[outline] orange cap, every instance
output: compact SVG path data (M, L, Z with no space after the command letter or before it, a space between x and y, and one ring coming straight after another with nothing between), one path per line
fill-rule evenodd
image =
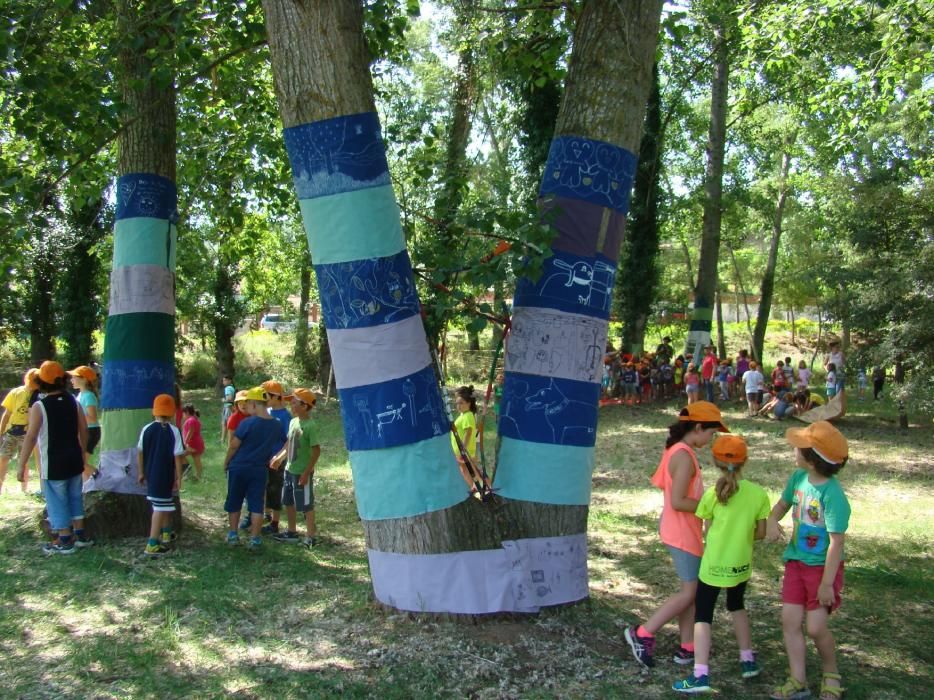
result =
M733 434L729 434L718 437L713 443L712 453L715 458L720 461L732 464L743 464L747 459L748 453L746 441L740 436Z
M159 394L154 398L152 412L155 417L173 417L176 412L176 407L174 398L168 394Z
M729 432L729 430L722 421L721 413L715 404L707 401L697 401L683 408L679 419L681 421L692 421L702 423L719 423L719 432Z
M799 448L811 448L825 461L834 464L841 464L848 456L848 442L841 432L827 421L818 421L805 428L791 428L786 431L786 440L793 446Z
M316 403L316 397L314 393L308 389L304 388L295 388L293 391L292 396L302 402L310 406L314 406Z
M77 376L91 382L95 382L97 379L97 373L90 367L82 365L68 372L68 375Z
M262 383L261 387L265 390L267 394L280 396L283 398L290 398L292 394L286 394L281 384L274 380L268 380Z
M38 371L38 378L42 381L48 384L52 384L57 380L64 377L66 373L61 364L55 361L47 360L42 363Z

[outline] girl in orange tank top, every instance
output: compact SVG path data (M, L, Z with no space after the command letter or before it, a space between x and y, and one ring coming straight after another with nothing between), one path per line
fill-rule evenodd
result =
M680 585L680 590L665 601L643 624L627 627L624 636L638 662L646 667L654 666L655 633L671 619L677 617L679 625L681 644L674 656L675 663L693 664L693 648L694 604L700 560L703 553L702 522L693 514L703 493L702 475L695 451L709 444L717 431L728 432L718 408L712 403L705 401L696 401L680 411L678 422L671 425L665 451L651 481L664 492L664 501L659 527L660 538L669 550Z

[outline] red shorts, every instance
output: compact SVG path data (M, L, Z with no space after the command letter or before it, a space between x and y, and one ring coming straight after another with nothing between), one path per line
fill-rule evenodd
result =
M808 565L796 560L786 561L782 589L782 603L801 605L808 611L820 609L821 605L818 600L818 589L823 576L824 567ZM836 610L841 604L841 592L843 585L843 562L841 562L832 585L834 600L830 611Z

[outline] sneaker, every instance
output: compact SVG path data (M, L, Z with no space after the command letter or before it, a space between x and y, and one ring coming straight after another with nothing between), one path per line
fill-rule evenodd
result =
M228 532L226 542L228 545L235 546L240 544L240 538L236 532Z
M295 532L286 531L274 534L273 539L278 542L289 543L296 543L300 541L299 535Z
M302 545L307 548L311 548L317 546L317 539L314 537L306 537L302 539Z
M45 543L42 549L44 554L48 556L59 554L65 555L72 554L76 551L75 544L70 542L66 545L60 543L60 541Z
M162 544L167 545L171 545L175 543L178 538L178 534L173 531L171 532L165 532L161 534L161 540Z
M257 551L262 548L263 541L261 537L251 537L247 545L249 550Z
M708 693L712 692L707 675L696 677L693 674L687 678L676 682L672 685L672 689L677 692L688 694L695 694Z
M239 530L248 530L250 527L250 517L245 517L241 519L239 526Z
M262 534L274 534L279 532L279 522L271 522L263 526L261 530Z
M673 660L676 664L683 665L693 664L695 656L693 651L687 650L682 646L674 653Z
M756 659L749 661L740 661L742 678L747 679L756 677L761 673L761 669L758 664Z
M636 627L630 626L625 629L624 636L631 649L634 656L639 663L646 668L650 668L654 666L653 652L654 652L655 641L654 637L642 637L638 636Z
M95 544L94 540L86 537L76 538L74 541L74 546L78 548L85 548L93 546Z
M162 543L158 543L154 545L148 543L144 550L144 556L155 558L161 557L170 552L170 549Z
M789 676L784 685L774 688L769 697L773 700L808 700L811 696L811 692L806 686L802 685L796 680Z

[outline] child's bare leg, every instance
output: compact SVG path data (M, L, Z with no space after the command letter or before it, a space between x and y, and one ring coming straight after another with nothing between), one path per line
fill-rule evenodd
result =
M250 512L250 530L252 538L256 538L260 537L263 524L263 513L254 513Z
M820 656L823 673L838 673L838 669L835 654L835 645L833 636L828 626L829 612L822 607L815 610L807 611L806 616L806 624L808 636L812 638ZM829 686L840 686L839 680L830 678L823 681Z
M678 620L681 645L688 645L694 642L694 635L695 627L694 622L695 610L695 606L692 599L692 603L678 615ZM695 588L696 590L696 583L694 583Z
M287 527L289 533L296 532L297 526L297 520L296 507L293 505L286 505Z
M8 464L11 458L5 457L0 457L0 492L2 492L2 488L6 477L8 469ZM28 472L28 465L27 467L27 474Z
M241 511L234 512L228 512L229 526L229 530L235 533L238 529L241 516Z
M306 537L314 537L316 534L316 527L315 510L310 510L305 513Z
M752 641L748 614L746 610L738 610L731 613L736 640L740 651L752 649Z
M782 610L782 620L783 634L791 676L802 685L806 685L805 655L806 651L805 640L802 628L802 624L804 620L804 609L803 605L784 603Z
M690 643L693 636L693 611L697 582L682 582L680 591L666 600L662 605L643 625L645 630L653 634L671 619L678 617L680 626L681 615L690 608L691 622L691 630L686 641L682 633L682 641Z
M196 475L199 480L202 478L202 459L200 454L192 454L192 458L195 466Z
M149 535L149 539L159 541L161 534L161 529L163 518L163 513L159 511L154 510L152 514L150 531Z

